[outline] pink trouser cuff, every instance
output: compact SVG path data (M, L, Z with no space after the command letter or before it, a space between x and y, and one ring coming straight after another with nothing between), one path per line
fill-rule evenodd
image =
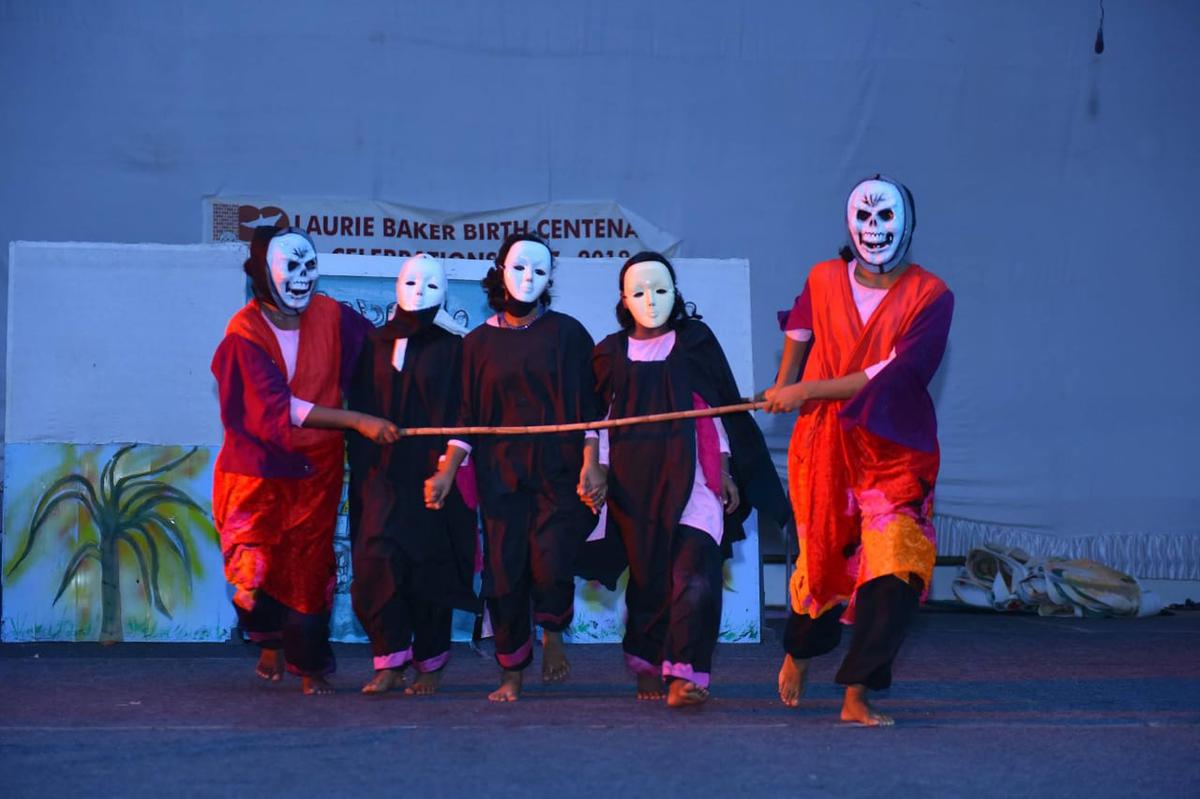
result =
M503 668L513 670L524 667L528 662L532 655L532 640L528 640L514 652L508 654L496 652L496 659Z
M557 615L544 612L534 611L532 615L534 623L552 632L561 632L570 622L573 616L574 610L573 606L569 606L563 613Z
M633 673L637 675L658 675L662 670L662 666L650 662L635 655L629 653L625 653L625 660L627 668Z
M382 656L375 656L373 659L373 665L375 670L395 669L403 667L412 660L412 648L410 647L402 651L392 653Z
M435 672L443 668L450 658L450 652L448 650L431 658L414 661L414 666L417 671L423 673Z
M317 671L307 671L296 666L289 662L286 665L287 672L295 676L306 677L326 677L336 672L336 663L332 659L327 664Z
M260 632L246 631L246 637L252 642L257 643L261 643L277 641L281 641L283 637L282 631L266 632Z
M700 688L708 688L710 683L710 673L694 671L690 664L682 663L673 663L669 661L664 661L662 668L663 677L667 679L682 679L691 682Z

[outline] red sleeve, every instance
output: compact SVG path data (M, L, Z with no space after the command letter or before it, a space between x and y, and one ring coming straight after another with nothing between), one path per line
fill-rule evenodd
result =
M291 450L291 429L290 406L291 395L285 377L262 349L240 335L229 335L219 345L212 362L212 371L217 381L222 421L226 429L256 439L282 450Z
M813 318L810 294L807 281L800 295L797 296L790 311L779 311L780 330L784 331L797 330L813 330Z

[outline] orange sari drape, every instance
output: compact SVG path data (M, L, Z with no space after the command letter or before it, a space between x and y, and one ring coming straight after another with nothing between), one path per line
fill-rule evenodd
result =
M850 604L844 620L853 620L853 597L859 585L890 573L908 581L916 575L928 590L937 549L931 522L933 491L939 464L939 452L924 453L904 447L857 426L849 426L838 416L846 401L810 401L802 407L791 437L788 461L789 489L797 525L799 553L789 587L793 611L815 617L844 601ZM907 268L864 326L853 300L846 262L835 260L816 264L808 278L813 317L813 338L803 380L830 379L852 374L887 359L920 312L947 289L940 279L915 264Z
M344 478L344 437L341 431L290 427L290 449L307 457L310 476L295 479L262 477L214 469L213 512L226 562L227 580L242 589L251 583L290 608L306 613L324 612L331 605L336 573L333 537ZM295 373L288 385L292 395L322 406L340 407L341 310L337 302L317 294L302 315ZM278 343L255 302L251 302L233 317L225 333L244 337L267 353L282 374L286 369ZM253 561L236 556L239 545L256 549ZM252 575L243 573L249 568L262 573Z

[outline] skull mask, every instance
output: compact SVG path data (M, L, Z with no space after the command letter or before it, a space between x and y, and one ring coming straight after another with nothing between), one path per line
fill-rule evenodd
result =
M290 315L298 315L306 309L315 291L318 278L317 254L310 238L298 230L289 228L272 238L268 246L266 257L270 286L275 303L281 312Z
M915 208L910 191L897 181L878 175L860 182L850 193L846 206L846 216L851 248L857 261L863 268L882 274L892 271L904 260L908 252L915 223Z
M397 280L397 303L402 310L413 312L441 306L445 303L447 283L444 267L439 260L423 253L419 253L405 261L400 270Z

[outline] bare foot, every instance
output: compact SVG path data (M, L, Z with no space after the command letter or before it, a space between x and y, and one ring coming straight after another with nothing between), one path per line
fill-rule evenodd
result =
M867 694L868 690L864 685L849 685L846 690L841 715L842 721L858 723L865 726L878 727L892 726L896 723L893 718L884 714L874 711L867 700Z
M396 669L383 669L376 671L375 676L361 688L363 694L374 695L380 695L406 687L402 669Z
M807 675L809 664L809 659L795 659L788 653L785 657L778 676L778 690L781 701L788 707L798 707L806 689Z
M305 695L322 695L333 694L335 690L334 686L322 676L306 676L302 676L302 690Z
M547 630L543 634L543 655L542 676L543 682L561 682L566 680L570 673L570 664L565 653L561 632L551 632Z
M708 700L710 695L709 690L701 687L690 681L676 679L670 683L667 699L668 706L677 708L702 704Z
M659 675L643 674L637 674L637 699L642 700L659 700L663 699L665 694L662 679Z
M285 668L285 660L281 649L262 649L255 671L258 677L269 682L278 682L282 680Z
M499 687L488 695L489 700L495 702L516 702L519 698L522 686L522 671L516 671L502 670L501 682Z
M419 673L413 682L411 686L405 689L405 694L411 696L425 696L434 694L437 690L442 676L442 672L440 669L435 671Z

